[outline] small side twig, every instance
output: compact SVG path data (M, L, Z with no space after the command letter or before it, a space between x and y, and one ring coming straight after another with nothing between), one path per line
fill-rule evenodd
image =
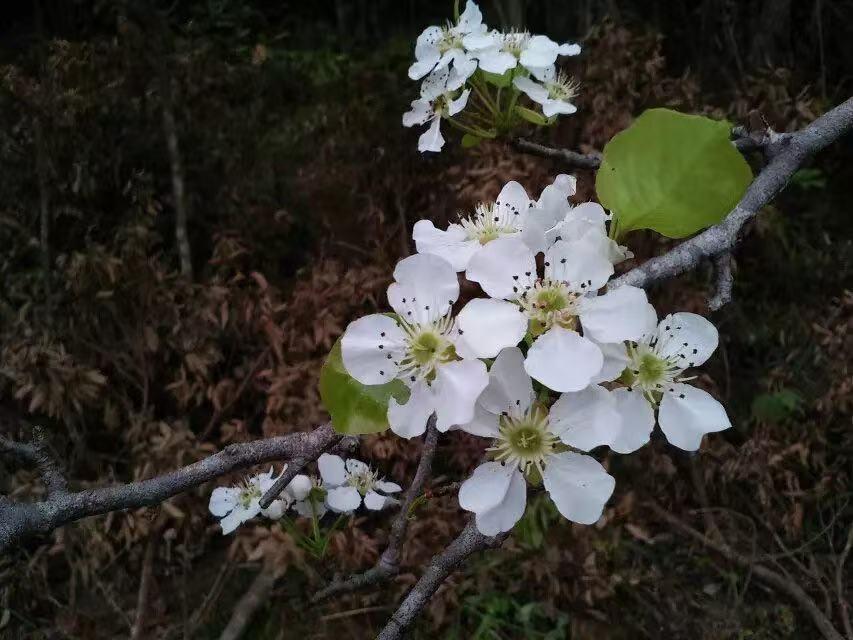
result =
M731 253L727 251L718 255L714 260L716 280L717 280L715 293L708 301L709 310L716 311L732 300L733 280Z
M144 633L148 609L149 597L151 589L150 586L153 569L153 561L159 534L160 527L156 525L149 534L145 549L139 585L135 618L131 631L130 640L139 640L144 637Z
M335 594L354 591L384 581L399 572L399 562L408 527L411 508L414 502L421 494L431 471L433 459L436 451L439 433L435 425L435 415L429 420L420 460L414 477L403 498L399 512L393 522L387 546L374 567L362 573L353 575L346 579L334 581L314 595L310 601L316 603Z
M835 584L837 593L840 615L847 639L848 640L853 640L853 624L851 624L850 610L850 606L845 595L844 584L844 577L845 565L853 549L853 526L851 526L848 532L846 543L837 561L835 576Z
M754 576L766 584L787 595L807 613L826 640L844 640L829 619L811 597L795 582L756 562L754 558L748 557L732 549L723 543L712 540L674 515L654 503L650 502L645 505L660 518L679 531L718 553L732 563L751 571Z
M494 537L485 536L478 531L473 517L457 538L446 547L442 553L433 557L424 573L377 636L377 640L399 640L428 603L430 599L453 570L474 553L486 549L500 547L509 533L500 534Z
M519 150L534 155L558 160L570 167L581 169L597 170L601 166L602 157L599 153L585 154L579 153L568 149L552 148L521 138L512 140L513 146Z
M36 468L46 488L48 497L59 495L67 493L67 480L63 474L59 463L51 453L44 429L40 426L33 426L33 440L29 443L22 443L13 441L0 434L0 453L7 453Z

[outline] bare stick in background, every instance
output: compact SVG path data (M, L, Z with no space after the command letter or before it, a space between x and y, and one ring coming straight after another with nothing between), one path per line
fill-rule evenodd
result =
M408 527L410 511L414 502L421 494L431 472L432 462L436 451L439 433L435 425L435 414L429 420L419 464L412 482L404 495L400 510L393 522L387 546L374 567L366 571L343 580L335 580L312 597L312 602L318 602L335 594L353 591L386 580L399 572L399 562Z

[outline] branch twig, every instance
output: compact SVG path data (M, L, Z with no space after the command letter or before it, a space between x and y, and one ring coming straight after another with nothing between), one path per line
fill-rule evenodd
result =
M848 640L853 640L853 624L851 624L850 611L850 605L845 597L844 582L844 571L847 560L853 550L853 526L851 526L848 532L845 546L842 551L837 561L835 580L835 584L839 605L840 615L847 639Z
M490 548L499 548L508 535L507 532L491 538L479 532L472 518L457 538L440 554L433 557L425 572L405 598L378 636L376 640L399 640L417 617L443 582L457 566L474 553Z
M595 170L599 168L602 159L601 155L597 153L589 154L582 154L568 149L552 148L521 138L517 139L513 139L512 143L518 150L535 155L558 160L570 167L581 169Z
M766 584L787 595L793 600L807 613L826 640L844 640L828 618L809 595L797 584L791 580L760 564L756 563L755 559L743 555L724 544L711 539L656 504L649 502L646 506L663 520L686 535L718 553L731 562L748 570L760 580Z
M220 636L219 640L237 640L241 637L259 608L266 604L278 578L282 575L282 571L274 565L265 563L247 591L238 602L233 611L230 620Z
M87 517L113 511L158 504L175 495L194 488L206 482L235 470L270 461L291 460L288 471L313 460L329 448L339 444L343 445L342 436L334 432L330 424L325 424L309 432L302 432L240 444L232 444L220 452L187 466L157 477L132 483L70 493L60 492L40 502L20 503L8 501L0 502L0 553L29 535L49 532L62 525ZM27 446L4 439L0 443L0 451L12 449L16 452Z
M387 546L374 567L362 573L353 575L346 579L334 581L314 595L310 601L315 603L336 594L355 590L381 582L399 573L399 561L408 526L411 507L416 499L421 495L424 486L431 472L432 463L437 445L439 433L435 426L435 414L429 420L420 460L414 477L404 496L400 509L392 525Z
M733 282L732 265L732 258L730 252L727 251L716 256L714 261L715 275L717 280L715 293L708 301L709 310L716 311L731 301L732 297Z

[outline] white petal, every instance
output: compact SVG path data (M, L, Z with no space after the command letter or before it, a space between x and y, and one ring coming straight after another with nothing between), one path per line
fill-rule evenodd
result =
M429 297L443 305L443 314L449 307L459 297L459 282L454 268L447 260L430 254L415 254L397 262L393 275L396 282L413 289L423 303Z
M730 428L731 424L723 406L706 391L686 384L673 384L664 392L659 409L658 422L669 442L675 446L688 451L695 451L700 447L703 435L707 433L716 432Z
M572 210L568 200L576 191L576 177L565 174L560 174L555 178L554 182L543 189L538 202L540 208L552 222L552 226L562 221Z
M417 54L418 47L425 47L429 45L435 46L437 49L437 44L441 39L443 35L443 31L441 27L437 26L429 26L423 30L416 40L416 59L421 59Z
M418 252L436 255L449 262L457 272L465 270L471 258L479 249L481 245L477 239L468 239L467 234L459 224L451 224L445 232L436 228L431 220L420 220L414 224L413 233L413 238Z
M599 342L616 342L626 340L636 340L644 335L648 324L648 300L644 290L630 286L623 286L596 297L585 299L581 308L580 317L584 333Z
M600 372L603 364L603 354L596 344L572 331L558 327L554 327L536 339L529 349L525 363L525 369L530 376L552 390L560 392L579 391L589 385L592 378Z
M487 72L502 75L507 71L516 67L518 62L515 56L508 52L495 49L481 52L476 54L481 69Z
M232 487L216 487L212 493L209 502L209 510L211 514L217 517L222 517L226 515L234 509L238 502L240 493L240 489Z
M516 524L523 515L526 507L527 486L523 476L517 467L512 475L508 489L501 503L486 511L476 513L475 520L478 529L483 535L492 536L508 531Z
M605 504L612 494L616 482L597 461L590 457L573 452L564 452L551 457L547 462L543 476L544 485L561 514L568 519L583 524L593 524L600 518Z
M396 500L379 494L373 491L368 491L364 497L364 505L369 509L378 511L396 502Z
M485 292L492 297L497 298L514 299L523 288L533 282L536 277L535 256L521 239L516 237L503 237L492 241L481 248L472 258L466 271L466 276L470 281L478 282Z
M334 487L342 485L346 482L347 476L343 459L339 456L325 453L318 458L317 462L319 471L324 484Z
M356 459L351 458L347 460L346 459L345 468L347 472L350 476L364 474L369 471L369 465L361 461Z
M385 493L394 493L402 491L402 487L396 483L388 481L382 480L376 481L376 488L377 488Z
M482 51L499 47L501 43L501 38L499 32L493 31L488 33L474 33L467 35L463 38L463 46L470 51Z
M617 453L626 454L637 450L649 442L651 433L654 427L655 420L652 406L640 391L634 391L624 388L620 388L611 392L621 419L618 432L609 444L610 448Z
M449 77L449 71L446 67L446 62L442 66L445 57L449 63L449 58L446 53L437 63L437 68L428 75L421 84L421 99L432 102L446 91L447 82Z
M433 70L441 55L439 50L435 43L428 41L428 36L436 34L436 29L440 38L440 28L436 27L428 27L419 37L415 49L415 54L416 62L411 65L408 70L408 75L410 79L415 80L421 79Z
M471 90L467 89L461 93L459 97L451 101L448 107L448 116L454 116L463 110L467 104L468 98Z
M361 504L361 496L355 487L347 486L331 488L328 492L326 498L326 503L331 510L337 513L347 513L356 510Z
M716 327L704 317L693 313L681 312L666 316L659 324L658 329L659 337L657 351L660 355L666 357L677 356L685 368L701 365L710 357L718 346L719 336Z
M523 414L531 405L535 397L531 380L524 367L524 356L518 347L503 349L495 360L489 372L489 384L478 399L478 404L496 416L504 412L511 412L515 414Z
M621 418L616 409L615 400L609 391L598 385L592 385L578 392L562 394L550 409L550 429L559 436L564 443L586 452L601 445L609 445L614 437L620 430Z
M276 520L280 519L289 506L290 500L278 499L272 502L268 508L261 510L261 514L269 519Z
M410 127L424 124L434 116L433 106L427 101L418 99L411 102L411 110L403 114L402 122L404 127Z
M499 416L496 414L487 410L478 402L475 406L475 411L473 419L469 422L458 426L458 429L470 434L482 437L493 438L497 438L499 434Z
M531 38L526 48L521 54L520 61L523 66L530 68L542 68L553 64L557 59L559 47L556 42L546 36L540 35L536 35Z
M540 82L544 83L553 82L557 76L556 66L553 64L542 66L543 67L527 67L533 77Z
M225 517L220 520L223 535L231 533L241 524L248 520L253 516L248 515L248 512L238 507L233 510Z
M564 43L559 46L558 51L559 55L566 56L575 56L581 54L581 48L579 44L573 43Z
M509 181L501 190L496 200L496 205L499 211L509 219L522 218L527 215L528 211L532 205L532 202L522 185L515 181ZM515 223L516 228L521 228L521 223Z
M382 314L373 314L354 321L348 326L341 340L341 354L344 367L351 376L361 383L367 385L383 384L396 378L399 368L395 363L401 360L405 347L405 336L393 318Z
M287 485L286 490L294 500L305 500L312 489L312 483L310 478L303 474L299 474Z
M562 114L567 115L577 113L577 107L573 104L562 100L548 99L543 104L543 115L550 118L551 117Z
M443 147L445 140L440 131L440 117L435 117L432 121L429 128L419 137L418 144L418 150L422 152L440 152Z
M482 14L477 4L471 0L467 0L464 10L460 16L456 28L459 33L469 33L477 29L482 23Z
M499 505L506 496L513 474L518 471L517 466L507 465L493 461L484 463L477 467L470 478L464 481L460 487L458 495L460 507L468 511L479 513L487 511Z
M466 304L457 317L457 321L462 334L462 338L472 353L478 358L495 358L503 348L515 346L523 339L527 331L528 319L521 311L518 305L502 300L487 298L475 298Z
M406 404L400 405L393 396L389 402L388 412L387 416L391 430L397 435L404 438L411 438L423 434L426 429L426 422L435 410L435 401L432 390L427 386L426 382L420 381L410 388L410 396Z
M311 517L321 518L327 511L325 504L313 503L309 500L306 500L295 503L293 507L296 512L301 516L310 518Z
M626 346L624 342L612 343L596 343L604 355L604 361L601 371L593 379L594 383L609 382L615 380L620 376L629 363L629 359Z
M523 77L516 77L513 81L514 86L519 90L526 94L530 99L539 104L544 104L549 98L549 93L547 89L541 85L538 84L529 78Z
M612 264L603 252L599 251L594 245L589 245L582 240L573 242L558 240L545 253L545 275L554 279L565 282L575 291L584 293L596 291L607 282L614 271Z
M475 403L478 397L488 384L488 375L485 364L479 360L467 359L446 364L438 368L436 378L433 384L433 393L436 416L436 427L441 431L446 431L452 426L468 423L473 419Z

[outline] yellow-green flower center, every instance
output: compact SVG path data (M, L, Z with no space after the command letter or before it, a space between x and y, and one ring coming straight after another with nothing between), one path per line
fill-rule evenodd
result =
M522 472L528 473L535 469L541 474L547 458L554 452L560 440L550 431L547 410L538 406L534 406L521 416L504 415L500 417L498 438L489 450L493 452L496 460L518 465Z
M543 332L555 326L573 330L577 323L577 313L576 302L580 295L570 290L565 283L548 279L536 280L533 286L522 292L518 300L522 309L532 322L537 332Z

